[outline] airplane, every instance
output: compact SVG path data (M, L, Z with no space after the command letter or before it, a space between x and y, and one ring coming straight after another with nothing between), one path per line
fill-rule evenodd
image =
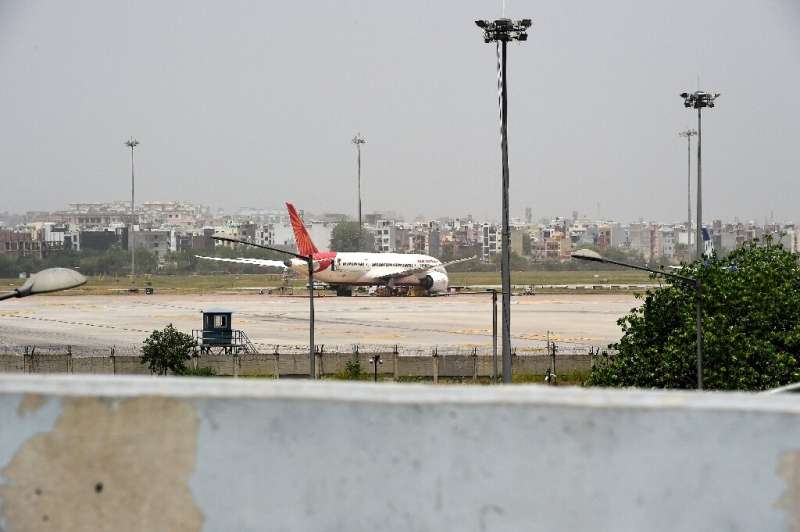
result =
M352 295L352 286L384 286L392 290L399 287L421 288L429 294L443 294L448 292L449 280L446 267L478 258L474 256L443 263L431 256L419 254L352 252L320 252L314 244L297 211L291 203L286 203L299 255L312 256L314 263L313 279L335 287L338 295L347 296ZM278 267L295 271L302 274L307 273L307 262L301 259L295 258L283 261L249 258L238 258L234 259L202 256L196 256L202 259L247 264L268 267Z
M710 237L708 230L703 226L702 232L704 247L704 253L703 251L704 256L710 257L714 252L713 241Z
M713 241L706 227L702 227L703 251L703 257L711 257L714 253ZM683 268L683 266L669 266L669 269L674 270L679 270Z

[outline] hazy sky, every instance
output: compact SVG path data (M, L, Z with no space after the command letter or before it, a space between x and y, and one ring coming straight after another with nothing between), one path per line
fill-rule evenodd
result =
M355 212L355 148L349 141L358 130L368 139L363 151L364 211L392 209L409 216L464 214L496 218L500 208L499 148L494 45L484 44L472 20L500 16L500 1L228 1L0 0L0 210L58 209L73 201L100 201L129 198L129 153L123 144L129 135L137 136L137 200L183 199L231 209L243 206L274 208L289 200L310 211ZM534 2L507 0L507 16L534 19L528 42L509 49L511 201L513 217L532 206L535 216L569 215L572 211L621 219L681 220L686 212L686 145L676 132L695 125L695 114L684 109L677 93L702 87L723 92L716 108L704 114L704 180L706 220L717 217L800 219L800 3L796 0L724 0L649 2L638 0L554 0Z

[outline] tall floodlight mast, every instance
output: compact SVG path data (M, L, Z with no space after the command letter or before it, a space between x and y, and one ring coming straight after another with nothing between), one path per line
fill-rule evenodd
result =
M358 132L353 138L351 142L356 146L357 152L357 182L358 204L358 213L359 235L359 246L361 246L362 216L361 186L361 146L367 142Z
M678 135L687 139L687 239L688 253L691 254L692 225L691 214L691 138L699 133L693 129L687 129L687 130L679 132Z
M502 361L503 383L511 383L510 299L511 293L510 270L509 190L508 146L507 124L508 112L507 101L507 43L511 41L527 41L527 31L532 25L531 19L514 20L502 18L493 21L478 20L474 23L482 30L485 43L495 42L497 47L498 65L498 84L500 111L500 126L502 170L502 212L501 263L502 315Z
M693 108L697 110L698 125L697 130L698 141L697 146L697 203L696 240L696 257L699 262L699 268L703 268L704 242L702 232L702 117L702 108L714 108L716 98L720 97L720 93L710 93L702 91L691 93L684 92L680 94L686 108ZM696 285L696 293L697 303L696 307L697 353L697 382L698 389L703 389L703 343L701 322L702 310L702 295L700 270L698 272Z
M124 143L131 150L131 215L128 234L128 244L130 249L131 259L131 283L134 284L135 274L135 246L134 241L135 195L134 149L141 143L132 137Z

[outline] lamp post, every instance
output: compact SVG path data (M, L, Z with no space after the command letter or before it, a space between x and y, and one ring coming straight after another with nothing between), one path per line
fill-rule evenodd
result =
M691 138L698 134L697 130L691 129L687 129L687 130L679 132L678 135L687 139L687 215L688 213L687 220L688 226L687 233L689 254L691 254L691 223L692 225L691 216Z
M308 270L309 310L309 379L316 379L315 366L315 347L314 332L315 326L314 319L314 285L313 279L314 261L313 256L308 255L303 255L288 251L264 245L256 244L252 242L224 237L212 236L211 238L216 240L242 244L269 250L294 257L302 260L306 262Z
M64 290L80 286L86 283L87 279L79 273L73 270L65 268L48 268L30 276L23 285L10 292L0 293L0 300L24 297L39 294Z
M496 42L498 61L498 83L500 114L501 153L502 165L502 201L501 274L502 304L502 322L503 329L502 346L503 383L511 383L510 296L511 289L510 274L509 198L508 194L509 184L507 117L508 113L507 98L507 45L509 41L527 41L527 29L532 25L531 19L514 20L502 18L493 21L479 20L474 22L483 32L484 43Z
M697 368L697 390L703 390L703 371L702 367L703 351L703 337L701 320L702 306L699 289L701 282L699 277L695 278L685 276L652 269L632 264L617 261L606 258L594 251L586 249L581 249L571 254L572 258L583 260L612 264L648 272L670 278L676 279L688 284L695 288L697 296L695 300L696 310L696 346Z
M377 369L379 364L383 364L383 361L379 354L376 354L369 358L369 362L373 365L374 375L374 382L377 382Z
M698 121L697 134L698 138L697 151L697 206L696 239L696 258L701 259L704 252L703 248L704 244L702 236L702 117L701 112L703 108L714 108L716 98L720 97L720 93L709 93L702 91L697 91L693 93L682 92L679 96L684 99L684 107L697 109L697 117Z
M135 249L133 232L134 234L134 220L135 216L134 203L135 182L134 165L134 149L141 143L132 137L127 142L126 140L125 145L130 148L131 154L131 216L130 227L128 237L128 242L131 252L131 283L134 284L135 274Z
M367 142L358 132L351 141L356 146L357 152L357 182L358 204L358 213L359 235L359 247L361 244L362 218L361 184L361 146Z
M703 268L704 242L702 232L702 108L715 108L715 101L721 93L710 93L699 90L693 93L684 92L680 94L686 108L693 108L697 110L697 118L698 122L697 131L698 140L697 147L697 208L696 237L696 257L700 262L699 267ZM695 283L697 316L698 344L697 370L698 374L698 389L702 389L702 338L700 330L702 288L699 276Z

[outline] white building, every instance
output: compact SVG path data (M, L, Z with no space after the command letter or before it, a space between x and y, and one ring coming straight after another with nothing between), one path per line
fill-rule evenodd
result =
M481 261L486 262L490 261L492 257L501 251L501 229L496 225L484 223L482 227L481 252Z

